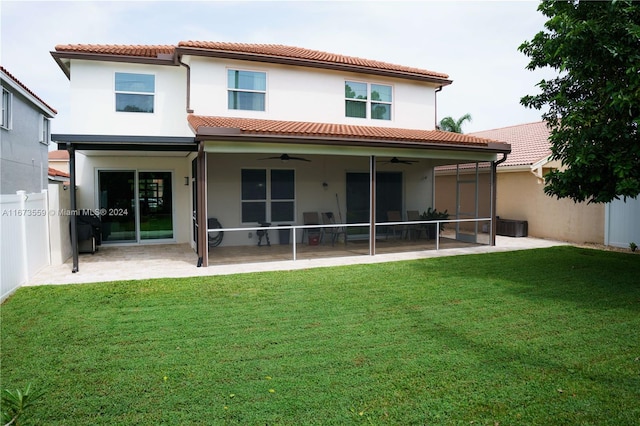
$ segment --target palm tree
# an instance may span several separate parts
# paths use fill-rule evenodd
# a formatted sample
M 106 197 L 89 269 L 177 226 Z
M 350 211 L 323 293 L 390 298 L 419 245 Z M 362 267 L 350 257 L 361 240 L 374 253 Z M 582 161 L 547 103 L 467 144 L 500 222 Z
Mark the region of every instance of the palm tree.
M 466 121 L 472 121 L 471 115 L 467 113 L 461 117 L 456 121 L 452 117 L 448 116 L 441 120 L 439 126 L 441 130 L 457 133 L 462 133 L 462 124 Z

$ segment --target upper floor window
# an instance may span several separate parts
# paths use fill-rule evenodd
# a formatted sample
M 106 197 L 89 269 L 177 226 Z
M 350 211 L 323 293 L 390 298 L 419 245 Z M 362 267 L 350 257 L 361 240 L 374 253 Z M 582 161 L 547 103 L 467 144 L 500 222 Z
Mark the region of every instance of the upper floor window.
M 10 129 L 11 125 L 11 120 L 12 98 L 12 94 L 4 88 L 2 90 L 2 115 L 1 120 L 0 127 L 7 129 Z
M 228 69 L 228 108 L 235 110 L 265 111 L 266 85 L 266 72 L 259 72 Z
M 41 116 L 40 127 L 40 134 L 39 141 L 44 144 L 49 145 L 50 141 L 51 134 L 50 133 L 50 121 L 47 117 L 43 116 Z
M 377 84 L 349 81 L 345 81 L 345 114 L 347 117 L 368 118 L 382 120 L 391 120 L 392 96 L 392 86 Z
M 133 112 L 154 113 L 155 76 L 148 74 L 122 73 L 116 72 L 115 78 L 116 111 L 127 112 Z

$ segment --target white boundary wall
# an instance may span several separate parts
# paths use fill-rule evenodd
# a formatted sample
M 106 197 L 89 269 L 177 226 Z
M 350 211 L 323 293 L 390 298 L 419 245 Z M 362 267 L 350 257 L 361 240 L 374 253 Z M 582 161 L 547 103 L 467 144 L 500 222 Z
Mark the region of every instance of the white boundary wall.
M 26 194 L 25 191 L 19 191 L 15 194 L 0 195 L 0 302 L 7 297 L 36 274 L 40 269 L 50 264 L 48 207 L 47 192 L 46 190 L 41 193 Z
M 635 198 L 628 198 L 626 201 L 622 200 L 616 200 L 606 205 L 605 212 L 605 244 L 617 247 L 628 248 L 631 242 L 633 242 L 640 246 L 640 197 Z

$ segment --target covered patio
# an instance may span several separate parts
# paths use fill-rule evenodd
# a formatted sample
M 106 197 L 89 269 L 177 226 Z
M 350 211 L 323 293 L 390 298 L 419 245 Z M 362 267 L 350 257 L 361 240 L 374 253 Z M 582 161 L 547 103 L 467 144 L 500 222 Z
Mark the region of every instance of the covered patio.
M 318 257 L 319 251 L 314 249 L 307 258 L 296 261 L 287 260 L 282 247 L 251 247 L 249 251 L 235 247 L 214 249 L 215 253 L 208 268 L 194 268 L 194 253 L 189 244 L 173 244 L 114 246 L 104 246 L 94 254 L 84 254 L 80 257 L 83 267 L 76 273 L 71 272 L 72 258 L 62 265 L 53 265 L 43 268 L 27 285 L 56 285 L 163 278 L 187 278 L 198 279 L 202 277 L 255 272 L 298 270 L 310 268 L 343 266 L 430 258 L 435 257 L 487 253 L 548 247 L 567 244 L 562 242 L 529 238 L 515 238 L 496 236 L 496 246 L 471 244 L 451 246 L 443 245 L 443 250 L 399 251 L 392 251 L 374 256 L 362 254 L 360 248 L 353 248 L 360 253 L 343 251 L 344 246 L 337 247 L 332 256 Z M 307 249 L 300 248 L 301 253 Z

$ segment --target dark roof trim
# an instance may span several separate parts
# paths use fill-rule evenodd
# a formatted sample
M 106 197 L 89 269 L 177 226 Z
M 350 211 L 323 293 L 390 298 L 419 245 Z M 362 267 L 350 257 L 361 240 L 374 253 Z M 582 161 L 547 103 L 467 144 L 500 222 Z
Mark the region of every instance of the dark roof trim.
M 427 82 L 435 83 L 439 85 L 448 85 L 452 84 L 452 80 L 403 71 L 395 70 L 387 70 L 357 65 L 337 63 L 331 63 L 307 59 L 286 57 L 233 51 L 186 47 L 176 47 L 176 55 L 180 56 L 187 55 L 222 58 L 245 61 L 250 61 L 307 67 L 368 74 Z
M 52 134 L 50 138 L 60 146 L 62 150 L 68 144 L 79 150 L 102 150 L 106 151 L 113 150 L 164 151 L 197 151 L 198 145 L 194 137 L 173 137 L 151 136 L 97 135 L 66 134 Z
M 161 55 L 161 58 L 155 57 L 130 56 L 126 55 L 115 55 L 79 52 L 63 52 L 51 51 L 51 55 L 67 77 L 70 80 L 70 68 L 62 59 L 88 60 L 112 62 L 134 63 L 173 66 L 178 66 L 179 64 L 175 60 L 173 55 Z
M 385 148 L 406 148 L 430 150 L 441 150 L 475 152 L 503 153 L 507 154 L 511 152 L 510 145 L 489 142 L 486 146 L 470 145 L 459 145 L 448 143 L 431 143 L 408 141 L 394 141 L 378 139 L 364 138 L 329 137 L 314 136 L 255 134 L 244 134 L 238 129 L 209 127 L 199 126 L 195 141 L 204 141 L 218 139 L 228 141 L 274 143 L 297 144 L 323 144 L 333 146 L 349 146 Z

